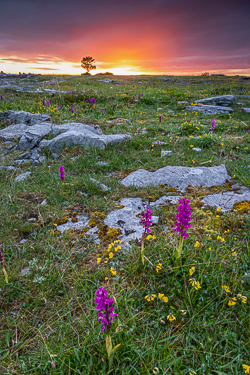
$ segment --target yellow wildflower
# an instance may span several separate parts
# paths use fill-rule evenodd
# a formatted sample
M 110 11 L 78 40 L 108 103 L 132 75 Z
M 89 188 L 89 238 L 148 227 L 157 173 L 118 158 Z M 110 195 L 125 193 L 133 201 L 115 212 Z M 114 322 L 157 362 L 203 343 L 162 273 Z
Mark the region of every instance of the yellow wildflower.
M 246 303 L 247 301 L 247 297 L 246 296 L 242 296 L 241 299 L 243 303 Z
M 97 258 L 97 264 L 100 264 L 101 262 L 101 258 Z
M 228 286 L 223 285 L 222 287 L 226 293 L 230 293 L 230 291 L 228 287 Z
M 111 268 L 110 270 L 112 274 L 112 275 L 116 275 L 116 270 L 115 272 L 114 268 Z
M 200 283 L 198 282 L 196 282 L 195 289 L 197 290 L 201 288 Z
M 196 248 L 200 246 L 199 242 L 197 240 L 194 246 L 195 248 L 196 246 Z
M 186 315 L 186 310 L 180 310 L 182 314 L 182 315 Z
M 250 366 L 243 364 L 242 366 L 245 371 L 246 374 L 250 374 Z
M 195 267 L 191 267 L 189 270 L 189 275 L 192 276 L 195 270 Z
M 160 270 L 162 269 L 161 265 L 162 267 L 162 263 L 159 263 L 156 268 L 157 274 L 159 271 Z
M 229 306 L 232 306 L 236 304 L 237 299 L 235 296 L 234 298 L 230 298 L 229 302 L 228 303 Z
M 113 257 L 113 253 L 111 251 L 109 254 L 109 258 L 112 259 Z
M 163 299 L 161 298 L 164 297 L 164 294 L 160 293 L 158 295 L 159 299 Z
M 177 319 L 176 318 L 175 316 L 174 316 L 170 313 L 167 317 L 167 319 L 171 322 Z
M 168 302 L 168 298 L 169 297 L 165 296 L 161 299 L 166 303 Z

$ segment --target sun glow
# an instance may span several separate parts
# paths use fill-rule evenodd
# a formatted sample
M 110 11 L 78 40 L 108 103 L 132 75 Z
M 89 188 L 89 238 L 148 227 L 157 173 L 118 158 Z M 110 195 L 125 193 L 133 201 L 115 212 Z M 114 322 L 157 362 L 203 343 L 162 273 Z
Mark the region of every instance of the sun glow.
M 23 61 L 15 56 L 6 58 L 6 56 L 2 57 L 0 55 L 0 71 L 3 71 L 7 73 L 12 73 L 16 74 L 20 72 L 40 74 L 62 74 L 79 75 L 85 72 L 85 70 L 81 68 L 80 62 L 69 62 L 61 60 L 53 61 L 49 60 L 47 61 L 43 59 L 42 61 Z M 111 68 L 108 67 L 108 64 L 97 63 L 97 69 L 92 71 L 91 70 L 91 74 L 110 72 L 116 75 L 135 75 L 150 74 L 154 74 L 154 72 L 140 70 L 141 67 L 125 65 L 123 66 L 114 67 L 114 63 L 110 64 Z M 104 68 L 101 66 L 105 66 Z

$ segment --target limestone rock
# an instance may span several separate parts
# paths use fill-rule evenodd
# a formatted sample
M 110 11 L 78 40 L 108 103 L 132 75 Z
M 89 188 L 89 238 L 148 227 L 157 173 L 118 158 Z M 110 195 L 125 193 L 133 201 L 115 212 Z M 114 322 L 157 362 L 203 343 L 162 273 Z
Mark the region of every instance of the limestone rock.
M 119 237 L 122 242 L 122 248 L 124 248 L 129 241 L 133 239 L 141 240 L 144 229 L 140 219 L 137 215 L 145 210 L 146 206 L 145 202 L 143 203 L 141 198 L 124 198 L 120 200 L 120 204 L 125 207 L 114 210 L 108 213 L 108 214 L 104 221 L 105 224 L 112 228 L 120 229 L 123 235 Z M 158 217 L 153 216 L 154 223 L 158 223 Z
M 237 188 L 237 192 L 236 190 L 210 195 L 208 195 L 202 199 L 202 201 L 205 205 L 205 206 L 209 205 L 210 206 L 221 207 L 221 211 L 225 212 L 230 210 L 233 209 L 233 205 L 238 202 L 245 201 L 249 201 L 250 204 L 250 191 L 247 187 L 242 187 L 236 184 L 232 186 L 233 189 Z
M 83 215 L 78 215 L 80 216 L 77 216 L 78 221 L 73 223 L 71 217 L 67 223 L 63 224 L 57 226 L 57 230 L 61 233 L 62 233 L 70 229 L 76 230 L 80 230 L 87 226 L 89 222 L 89 218 Z
M 106 78 L 107 79 L 99 80 L 98 81 L 98 82 L 111 83 L 113 82 L 113 80 Z
M 212 105 L 227 106 L 236 103 L 236 96 L 234 95 L 220 95 L 218 96 L 213 97 L 209 97 L 202 99 L 196 100 L 195 103 L 200 103 L 208 105 Z
M 18 146 L 20 149 L 27 150 L 31 149 L 38 145 L 41 140 L 42 139 L 48 134 L 51 132 L 51 128 L 52 128 L 50 124 L 42 125 L 34 125 L 29 127 L 24 133 L 21 138 Z
M 57 153 L 60 152 L 63 148 L 73 146 L 81 146 L 87 148 L 95 147 L 103 149 L 109 144 L 113 144 L 122 142 L 126 140 L 131 139 L 131 136 L 122 134 L 108 135 L 99 135 L 91 131 L 85 130 L 79 131 L 68 131 L 64 133 L 59 135 L 51 140 L 43 140 L 40 144 L 41 149 L 48 147 L 49 151 Z
M 22 154 L 17 157 L 17 160 L 30 159 L 31 158 L 31 154 L 28 152 L 26 152 Z
M 161 157 L 170 156 L 172 155 L 172 151 L 171 150 L 169 151 L 161 151 Z
M 18 139 L 22 136 L 29 127 L 30 126 L 28 126 L 24 124 L 19 124 L 15 125 L 11 125 L 1 130 L 0 131 L 0 139 L 3 140 L 9 141 L 13 140 Z
M 193 151 L 198 153 L 202 151 L 201 150 L 200 148 L 194 148 L 196 147 L 192 148 L 192 152 Z
M 100 186 L 100 187 L 103 191 L 107 191 L 112 190 L 104 184 L 99 181 L 96 180 L 92 178 L 90 178 L 90 180 L 99 186 Z
M 20 123 L 28 125 L 32 125 L 46 122 L 51 121 L 51 117 L 50 116 L 38 113 L 34 114 L 29 112 L 23 111 L 19 111 L 9 110 L 4 112 L 0 113 L 0 120 L 9 120 L 13 122 Z
M 161 204 L 164 205 L 168 204 L 170 202 L 172 204 L 177 204 L 178 202 L 181 197 L 179 196 L 164 196 L 160 198 L 154 202 L 150 202 L 150 206 L 153 207 L 157 207 L 161 205 Z
M 182 191 L 190 184 L 197 186 L 203 186 L 222 185 L 230 178 L 224 165 L 209 167 L 191 167 L 171 166 L 167 166 L 160 169 L 154 172 L 150 172 L 143 169 L 140 169 L 132 173 L 126 177 L 122 180 L 122 184 L 127 187 L 132 185 L 140 187 L 145 186 L 152 185 L 156 185 L 165 184 L 177 188 Z
M 11 166 L 0 166 L 0 171 L 3 171 L 1 170 L 6 171 L 14 171 L 18 170 L 18 168 Z
M 194 112 L 200 112 L 204 114 L 211 115 L 218 114 L 216 113 L 227 114 L 234 111 L 233 110 L 233 109 L 229 107 L 220 106 L 212 105 L 198 105 L 192 106 L 193 105 L 186 107 L 186 110 Z
M 250 113 L 250 108 L 244 108 L 244 112 Z
M 37 149 L 33 149 L 31 157 L 31 159 L 36 160 L 41 156 L 41 155 Z
M 16 182 L 20 182 L 28 178 L 32 173 L 33 172 L 26 172 L 24 173 L 23 173 L 16 177 L 14 181 Z

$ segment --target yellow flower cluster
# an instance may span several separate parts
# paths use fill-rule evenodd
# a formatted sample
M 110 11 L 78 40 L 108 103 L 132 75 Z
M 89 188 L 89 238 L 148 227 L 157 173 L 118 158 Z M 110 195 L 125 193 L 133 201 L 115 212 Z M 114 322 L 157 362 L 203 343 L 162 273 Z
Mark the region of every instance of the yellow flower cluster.
M 221 240 L 221 242 L 225 242 L 225 239 L 221 237 L 218 235 L 217 238 L 219 240 Z
M 190 284 L 194 287 L 195 287 L 196 291 L 197 290 L 201 288 L 200 283 L 193 278 L 191 279 L 189 279 Z
M 195 267 L 191 267 L 189 270 L 189 275 L 192 276 L 195 271 Z
M 115 241 L 110 244 L 109 245 L 107 250 L 108 258 L 108 259 L 104 260 L 104 263 L 107 263 L 109 258 L 110 259 L 112 259 L 114 255 L 114 254 L 111 250 L 113 249 L 116 253 L 120 248 L 121 250 L 121 246 L 119 244 L 123 242 L 121 240 L 117 240 Z M 102 260 L 102 258 L 98 257 L 97 260 L 97 264 L 100 264 Z M 115 244 L 118 244 L 118 246 L 115 246 Z M 113 248 L 114 246 L 114 250 Z
M 171 322 L 177 319 L 176 318 L 176 317 L 170 313 L 167 317 L 167 319 Z
M 156 299 L 156 294 L 151 294 L 147 295 L 143 298 L 146 299 L 148 302 L 153 301 L 154 301 L 155 297 Z M 168 302 L 168 297 L 166 296 L 162 293 L 158 293 L 158 298 L 166 303 Z
M 162 268 L 162 263 L 158 263 L 158 266 L 157 264 L 156 268 L 157 274 Z

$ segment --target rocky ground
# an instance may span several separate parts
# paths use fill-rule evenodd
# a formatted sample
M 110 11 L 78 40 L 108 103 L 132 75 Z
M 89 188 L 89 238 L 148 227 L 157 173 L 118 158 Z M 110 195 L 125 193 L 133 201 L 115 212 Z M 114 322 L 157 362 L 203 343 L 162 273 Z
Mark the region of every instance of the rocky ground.
M 1 235 L 10 284 L 0 278 L 1 306 L 6 318 L 3 322 L 5 334 L 15 335 L 14 345 L 16 352 L 22 350 L 22 361 L 13 358 L 14 351 L 6 340 L 0 344 L 5 368 L 21 374 L 28 369 L 37 374 L 43 374 L 48 365 L 53 374 L 66 373 L 70 352 L 71 368 L 83 372 L 87 362 L 87 374 L 100 373 L 102 349 L 97 354 L 97 342 L 104 339 L 87 321 L 95 319 L 92 295 L 99 285 L 106 285 L 110 294 L 116 298 L 119 326 L 114 339 L 117 343 L 124 342 L 115 362 L 116 373 L 127 374 L 132 365 L 138 373 L 146 374 L 148 370 L 161 374 L 168 368 L 174 373 L 189 373 L 203 369 L 201 373 L 220 373 L 225 368 L 230 374 L 242 373 L 242 363 L 247 362 L 248 324 L 249 273 L 250 185 L 250 82 L 242 77 L 188 77 L 180 78 L 148 77 L 78 77 L 8 76 L 0 74 L 0 99 L 1 209 Z M 192 211 L 192 224 L 189 236 L 184 245 L 181 269 L 176 267 L 173 254 L 179 241 L 173 230 L 179 199 L 189 198 Z M 152 227 L 145 244 L 146 266 L 141 265 L 140 250 L 144 230 L 141 218 L 147 206 L 152 212 Z M 73 321 L 65 322 L 69 336 L 64 335 L 61 323 L 53 317 L 55 313 L 64 314 L 69 307 Z M 46 353 L 38 354 L 43 346 L 42 334 L 50 351 L 60 358 L 53 367 Z M 91 331 L 91 343 L 82 362 L 77 359 L 72 348 L 86 349 L 86 339 Z M 37 358 L 35 368 L 26 361 L 31 340 L 36 342 L 31 353 Z M 170 340 L 162 350 L 164 337 L 177 337 L 176 345 Z M 64 166 L 65 180 L 61 181 L 58 174 L 59 166 Z M 54 323 L 50 335 L 47 331 L 50 318 Z M 57 330 L 64 339 L 61 352 Z M 161 293 L 168 297 L 168 303 L 161 303 Z M 141 350 L 137 346 L 137 340 L 144 343 Z M 215 129 L 211 130 L 211 121 L 215 119 Z M 124 360 L 126 351 L 132 360 Z M 234 370 L 229 367 L 234 357 Z M 29 316 L 34 317 L 32 328 Z M 226 344 L 228 355 L 222 350 Z M 36 329 L 42 327 L 39 337 Z M 230 293 L 224 290 L 225 285 L 230 289 Z M 33 335 L 25 336 L 30 329 Z M 193 266 L 195 274 L 191 279 Z M 140 328 L 142 318 L 144 329 Z M 190 330 L 194 333 L 188 339 Z M 197 281 L 201 287 L 196 289 Z M 153 351 L 155 359 L 151 361 Z

